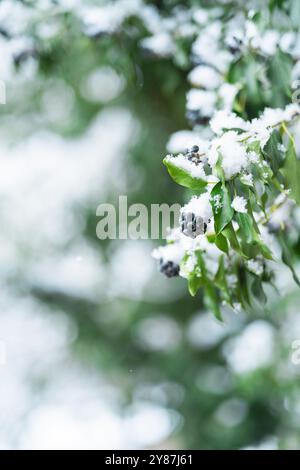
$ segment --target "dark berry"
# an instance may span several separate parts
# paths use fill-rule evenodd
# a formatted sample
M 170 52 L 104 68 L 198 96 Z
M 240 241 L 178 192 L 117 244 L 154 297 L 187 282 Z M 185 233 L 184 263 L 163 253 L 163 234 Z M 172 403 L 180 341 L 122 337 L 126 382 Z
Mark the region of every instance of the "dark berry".
M 183 234 L 191 238 L 195 238 L 199 235 L 201 234 L 205 234 L 207 229 L 207 223 L 204 223 L 203 219 L 201 217 L 189 212 L 190 213 L 182 213 L 180 219 L 181 230 Z
M 186 116 L 189 121 L 194 124 L 207 125 L 210 120 L 210 117 L 208 116 L 203 116 L 200 112 L 199 110 L 189 110 L 186 112 Z
M 164 261 L 162 258 L 160 261 L 160 272 L 161 272 L 169 278 L 179 276 L 180 266 L 172 261 Z

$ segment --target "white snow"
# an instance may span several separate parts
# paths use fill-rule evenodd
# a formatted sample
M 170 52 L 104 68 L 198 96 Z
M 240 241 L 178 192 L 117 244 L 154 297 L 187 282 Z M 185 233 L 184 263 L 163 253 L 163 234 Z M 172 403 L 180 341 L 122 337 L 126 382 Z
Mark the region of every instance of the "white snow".
M 245 213 L 247 213 L 247 207 L 246 209 L 247 204 L 247 200 L 243 197 L 239 196 L 236 196 L 233 200 L 231 206 L 236 212 Z

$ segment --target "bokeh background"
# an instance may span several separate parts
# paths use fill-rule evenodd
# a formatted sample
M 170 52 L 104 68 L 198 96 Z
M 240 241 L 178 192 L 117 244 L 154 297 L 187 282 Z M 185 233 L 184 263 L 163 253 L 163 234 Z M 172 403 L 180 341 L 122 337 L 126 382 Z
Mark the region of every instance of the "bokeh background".
M 282 269 L 280 294 L 272 294 L 270 308 L 252 316 L 225 311 L 225 324 L 218 323 L 210 312 L 203 310 L 201 295 L 191 299 L 183 279 L 167 280 L 159 273 L 150 252 L 158 242 L 147 240 L 123 240 L 101 241 L 96 237 L 96 207 L 103 202 L 117 204 L 119 195 L 127 195 L 129 203 L 183 203 L 189 195 L 170 180 L 162 164 L 166 144 L 171 133 L 188 126 L 185 116 L 186 70 L 171 60 L 141 54 L 137 39 L 145 33 L 137 20 L 127 19 L 127 35 L 85 34 L 81 18 L 89 13 L 85 1 L 0 1 L 0 78 L 6 84 L 6 105 L 0 105 L 0 268 L 1 284 L 0 307 L 0 449 L 179 449 L 300 448 L 300 366 L 292 362 L 292 342 L 300 338 L 299 293 L 287 271 Z M 128 11 L 133 2 L 118 2 L 117 11 Z M 97 21 L 106 21 L 103 11 Z M 149 2 L 160 8 L 162 2 Z

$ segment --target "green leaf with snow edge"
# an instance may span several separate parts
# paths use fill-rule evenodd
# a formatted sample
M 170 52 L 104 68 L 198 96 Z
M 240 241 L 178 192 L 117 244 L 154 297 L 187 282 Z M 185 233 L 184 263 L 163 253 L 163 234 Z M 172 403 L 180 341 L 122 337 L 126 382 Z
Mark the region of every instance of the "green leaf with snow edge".
M 193 270 L 194 271 L 190 273 L 188 277 L 188 288 L 191 295 L 191 296 L 195 296 L 199 289 L 199 288 L 204 286 L 205 285 L 206 277 L 206 270 L 204 261 L 202 257 L 201 251 L 198 250 L 195 254 L 197 260 Z M 186 260 L 187 262 L 187 257 Z
M 199 191 L 200 190 L 204 190 L 208 182 L 200 178 L 193 177 L 188 171 L 176 165 L 166 157 L 163 162 L 167 168 L 170 175 L 175 182 L 180 185 L 186 187 L 190 189 Z M 176 159 L 174 157 L 174 162 Z
M 243 256 L 243 252 L 242 251 L 238 240 L 234 229 L 232 224 L 231 222 L 223 229 L 222 233 L 227 240 L 229 241 L 231 248 L 242 256 Z
M 201 286 L 202 288 L 204 284 L 203 279 L 201 276 L 196 274 L 197 273 L 193 273 L 189 276 L 188 281 L 188 287 L 190 295 L 194 297 Z
M 215 244 L 219 249 L 220 250 L 225 253 L 228 254 L 229 251 L 227 239 L 220 233 L 214 237 L 214 242 Z
M 219 182 L 214 187 L 211 193 L 211 204 L 213 212 L 214 217 L 215 229 L 217 235 L 231 222 L 234 212 L 231 206 L 231 199 L 229 191 L 225 183 Z

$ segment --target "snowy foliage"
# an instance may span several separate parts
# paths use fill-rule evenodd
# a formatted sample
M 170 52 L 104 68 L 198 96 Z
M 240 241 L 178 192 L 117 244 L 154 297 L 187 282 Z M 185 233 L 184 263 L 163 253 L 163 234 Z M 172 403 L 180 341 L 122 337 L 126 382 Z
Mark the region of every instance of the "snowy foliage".
M 77 1 L 36 2 L 33 15 L 30 3 L 5 0 L 0 7 L 1 38 L 4 78 L 8 77 L 13 64 L 19 67 L 30 59 L 40 60 L 45 67 L 49 43 L 54 45 L 61 32 L 61 19 L 66 15 L 74 16 L 83 36 L 89 41 L 97 41 L 108 36 L 122 42 L 123 38 L 137 45 L 137 52 L 143 60 L 170 61 L 186 76 L 186 126 L 171 136 L 167 145 L 168 153 L 164 162 L 172 178 L 193 193 L 192 199 L 182 209 L 178 227 L 168 241 L 173 250 L 160 248 L 154 256 L 159 259 L 161 271 L 170 277 L 178 274 L 188 279 L 189 290 L 193 296 L 201 288 L 208 306 L 220 319 L 222 303 L 230 304 L 236 310 L 253 308 L 252 297 L 265 302 L 264 285 L 276 283 L 273 267 L 281 260 L 289 266 L 295 281 L 299 282 L 293 262 L 293 231 L 297 230 L 294 214 L 300 202 L 299 138 L 297 131 L 300 113 L 299 103 L 293 101 L 294 82 L 300 78 L 300 53 L 299 12 L 295 1 L 247 2 L 247 8 L 242 8 L 239 1 L 218 1 L 201 7 L 174 3 L 174 7 L 159 10 L 155 5 L 141 0 L 120 0 L 110 3 L 81 2 Z M 52 12 L 51 21 L 45 22 L 43 13 L 49 7 Z M 19 17 L 18 23 L 9 19 Z M 132 78 L 138 80 L 138 71 Z
M 294 136 L 300 115 L 300 105 L 291 102 L 292 80 L 299 78 L 299 50 L 300 38 L 298 30 L 276 25 L 276 13 L 265 8 L 260 12 L 253 10 L 246 14 L 233 12 L 230 20 L 222 20 L 231 8 L 226 1 L 223 7 L 190 11 L 191 30 L 195 31 L 190 47 L 188 58 L 189 70 L 187 81 L 191 86 L 186 98 L 186 115 L 192 129 L 177 132 L 169 139 L 168 148 L 172 153 L 163 160 L 171 176 L 179 184 L 195 192 L 195 196 L 182 208 L 178 229 L 168 241 L 181 255 L 179 275 L 187 279 L 190 293 L 194 295 L 201 288 L 207 305 L 221 320 L 223 304 L 230 304 L 234 311 L 251 310 L 256 302 L 265 303 L 267 299 L 264 290 L 266 284 L 276 284 L 274 264 L 282 261 L 289 266 L 295 281 L 299 282 L 292 260 L 292 248 L 286 230 L 293 227 L 292 213 L 300 202 L 300 168 Z

